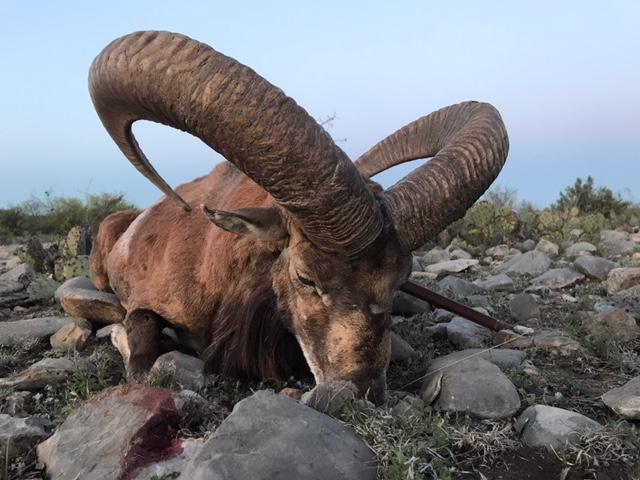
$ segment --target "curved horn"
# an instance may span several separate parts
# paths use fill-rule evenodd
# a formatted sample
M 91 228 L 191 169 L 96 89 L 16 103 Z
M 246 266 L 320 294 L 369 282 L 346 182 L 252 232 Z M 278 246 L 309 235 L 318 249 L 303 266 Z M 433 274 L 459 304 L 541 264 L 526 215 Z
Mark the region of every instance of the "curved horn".
M 383 194 L 402 242 L 410 249 L 417 248 L 436 235 L 449 224 L 463 216 L 467 209 L 484 193 L 500 172 L 508 153 L 508 139 L 505 127 L 498 111 L 491 104 L 475 102 L 465 102 L 438 110 L 407 125 L 380 142 L 356 161 L 356 165 L 363 176 L 370 177 L 398 164 L 417 159 L 433 157 L 429 162 L 419 167 Z
M 382 216 L 373 194 L 347 156 L 307 112 L 280 90 L 249 68 L 203 44 L 183 35 L 166 32 L 136 32 L 113 41 L 94 60 L 89 73 L 90 94 L 99 116 L 111 137 L 133 165 L 167 195 L 172 197 L 186 209 L 191 208 L 160 176 L 141 151 L 131 130 L 132 123 L 141 119 L 162 123 L 193 134 L 220 153 L 261 186 L 282 206 L 290 212 L 312 242 L 323 249 L 344 251 L 351 255 L 360 252 L 377 237 L 382 227 Z

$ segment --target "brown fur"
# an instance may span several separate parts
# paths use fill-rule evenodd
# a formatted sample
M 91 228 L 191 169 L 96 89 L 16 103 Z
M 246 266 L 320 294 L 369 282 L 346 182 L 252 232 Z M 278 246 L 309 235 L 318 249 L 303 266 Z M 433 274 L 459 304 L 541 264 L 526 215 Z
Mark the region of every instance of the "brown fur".
M 297 343 L 301 343 L 317 381 L 346 379 L 362 385 L 382 379 L 389 356 L 389 310 L 393 292 L 409 273 L 410 255 L 402 249 L 388 218 L 384 231 L 359 259 L 352 259 L 324 252 L 311 243 L 300 229 L 264 190 L 230 164 L 224 162 L 206 176 L 180 187 L 177 192 L 194 207 L 203 204 L 226 211 L 248 208 L 278 208 L 287 231 L 287 239 L 275 242 L 259 241 L 228 232 L 212 224 L 199 208 L 186 213 L 171 200 L 166 198 L 134 218 L 134 213 L 112 215 L 103 222 L 92 255 L 92 279 L 101 291 L 112 287 L 131 316 L 140 311 L 154 312 L 172 325 L 186 330 L 197 339 L 210 369 L 238 376 L 282 378 L 308 369 Z M 296 278 L 302 272 L 321 286 L 322 292 L 302 284 Z M 374 314 L 369 311 L 374 303 L 383 309 Z M 129 221 L 128 230 L 121 229 Z

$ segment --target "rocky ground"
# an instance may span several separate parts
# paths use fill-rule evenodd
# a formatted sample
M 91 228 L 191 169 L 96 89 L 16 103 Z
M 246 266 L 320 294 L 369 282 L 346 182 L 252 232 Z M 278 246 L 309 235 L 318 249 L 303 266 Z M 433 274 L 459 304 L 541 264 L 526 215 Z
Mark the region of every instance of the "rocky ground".
M 14 245 L 0 248 L 0 479 L 65 478 L 99 479 L 330 478 L 365 479 L 615 479 L 640 478 L 639 458 L 640 446 L 640 234 L 629 227 L 626 231 L 600 231 L 599 241 L 588 243 L 576 229 L 559 243 L 543 240 L 496 246 L 484 251 L 454 239 L 450 246 L 416 253 L 413 280 L 510 323 L 515 328 L 497 333 L 402 295 L 394 303 L 394 353 L 388 374 L 389 401 L 382 407 L 332 396 L 321 413 L 284 394 L 312 387 L 310 379 L 276 383 L 242 382 L 216 375 L 203 375 L 201 361 L 182 352 L 174 332 L 166 331 L 165 352 L 148 376 L 128 383 L 123 380 L 121 325 L 66 316 L 51 298 L 61 282 L 86 272 L 86 244 L 77 230 L 59 245 Z

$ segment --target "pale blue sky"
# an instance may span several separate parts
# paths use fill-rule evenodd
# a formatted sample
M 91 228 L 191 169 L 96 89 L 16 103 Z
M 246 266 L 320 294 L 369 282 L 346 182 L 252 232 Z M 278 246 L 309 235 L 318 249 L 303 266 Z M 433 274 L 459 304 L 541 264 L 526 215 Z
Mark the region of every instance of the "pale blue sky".
M 593 175 L 597 182 L 640 201 L 640 156 L 637 144 L 640 133 L 640 1 L 520 1 L 276 2 L 77 1 L 0 1 L 0 207 L 52 189 L 57 194 L 80 195 L 84 192 L 121 191 L 142 207 L 157 199 L 160 193 L 127 162 L 104 131 L 91 105 L 86 83 L 88 67 L 96 54 L 112 39 L 135 30 L 158 29 L 181 32 L 206 43 L 248 65 L 280 87 L 317 118 L 337 113 L 331 134 L 348 140 L 340 145 L 354 159 L 379 140 L 405 124 L 440 107 L 470 99 L 492 102 L 502 113 L 510 135 L 511 147 L 508 163 L 496 183 L 518 189 L 520 196 L 543 206 L 556 199 L 558 192 L 579 176 Z M 140 142 L 157 168 L 173 186 L 209 171 L 219 157 L 196 139 L 162 126 L 141 123 L 135 129 Z M 405 165 L 380 176 L 384 185 L 395 183 L 408 169 Z

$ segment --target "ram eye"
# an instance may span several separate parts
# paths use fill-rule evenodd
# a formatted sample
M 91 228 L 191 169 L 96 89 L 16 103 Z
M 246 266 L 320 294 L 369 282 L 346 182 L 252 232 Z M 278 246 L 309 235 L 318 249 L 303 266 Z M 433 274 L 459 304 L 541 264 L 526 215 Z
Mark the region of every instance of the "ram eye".
M 315 282 L 310 279 L 303 276 L 298 273 L 297 272 L 297 277 L 300 282 L 306 286 L 315 287 Z

